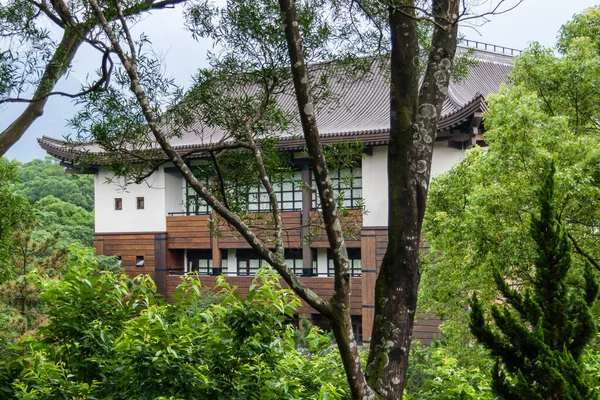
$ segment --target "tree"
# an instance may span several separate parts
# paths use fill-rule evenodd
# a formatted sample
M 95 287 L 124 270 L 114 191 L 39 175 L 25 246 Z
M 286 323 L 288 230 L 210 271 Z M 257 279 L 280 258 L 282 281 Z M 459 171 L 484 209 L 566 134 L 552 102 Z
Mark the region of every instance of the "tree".
M 125 20 L 113 25 L 105 15 L 105 6 L 93 0 L 90 4 L 123 68 L 121 85 L 131 89 L 129 95 L 114 87 L 99 95 L 87 96 L 85 111 L 72 121 L 81 135 L 91 135 L 110 155 L 116 172 L 139 181 L 164 162 L 171 161 L 204 201 L 243 236 L 301 298 L 331 321 L 353 398 L 383 397 L 397 399 L 402 397 L 419 282 L 418 250 L 437 124 L 449 82 L 456 48 L 458 21 L 470 17 L 465 4 L 455 0 L 435 0 L 427 7 L 413 1 L 387 3 L 371 2 L 296 2 L 289 0 L 256 2 L 231 0 L 224 9 L 214 8 L 203 2 L 194 6 L 189 13 L 194 34 L 212 38 L 223 49 L 211 58 L 211 69 L 200 71 L 196 87 L 186 97 L 172 90 L 172 82 L 160 78 L 160 65 L 133 39 Z M 388 160 L 390 201 L 389 245 L 377 283 L 376 319 L 366 375 L 362 368 L 350 320 L 350 271 L 342 224 L 336 203 L 314 111 L 327 96 L 327 81 L 343 78 L 350 70 L 347 62 L 376 63 L 380 58 L 359 58 L 375 49 L 385 52 L 388 41 L 391 47 L 391 130 Z M 287 268 L 284 257 L 282 222 L 272 178 L 286 164 L 272 163 L 274 136 L 286 132 L 295 118 L 299 118 L 315 178 L 325 227 L 335 266 L 335 295 L 330 299 L 320 298 Z M 231 189 L 220 173 L 231 161 L 227 157 L 251 159 L 251 182 L 261 184 L 270 199 L 272 236 L 265 242 L 250 226 L 248 214 L 238 213 L 229 200 Z M 217 182 L 213 186 L 196 176 L 170 142 L 195 120 L 224 134 L 224 140 L 201 149 L 210 155 Z M 291 80 L 296 94 L 297 112 L 292 113 L 279 107 L 275 100 Z M 419 67 L 419 20 L 430 24 L 425 66 Z M 312 61 L 321 62 L 313 71 L 307 64 Z M 345 62 L 346 68 L 337 71 L 339 59 Z M 388 29 L 392 32 L 389 39 L 382 33 Z M 161 153 L 154 150 L 153 143 L 160 145 Z M 115 7 L 118 15 L 121 7 L 117 0 Z M 422 72 L 423 84 L 418 88 Z
M 515 289 L 498 272 L 494 275 L 496 283 L 505 300 L 505 306 L 492 305 L 492 316 L 497 330 L 493 329 L 487 321 L 481 304 L 474 293 L 470 303 L 472 310 L 470 314 L 469 327 L 476 338 L 484 344 L 498 360 L 493 371 L 493 389 L 496 394 L 507 399 L 589 399 L 598 397 L 587 380 L 580 359 L 583 350 L 597 334 L 597 329 L 590 310 L 598 295 L 599 287 L 590 263 L 586 261 L 584 287 L 581 292 L 569 287 L 567 281 L 572 264 L 567 234 L 558 222 L 554 198 L 554 166 L 547 171 L 539 196 L 540 216 L 533 218 L 531 225 L 531 235 L 535 239 L 537 255 L 533 268 L 532 291 Z
M 36 159 L 22 165 L 17 168 L 18 174 L 18 179 L 15 186 L 15 192 L 24 197 L 32 204 L 48 196 L 52 196 L 63 201 L 83 208 L 88 211 L 93 211 L 94 207 L 94 186 L 93 177 L 86 175 L 80 175 L 66 174 L 64 170 L 55 159 L 48 156 L 44 160 Z
M 575 270 L 583 275 L 583 260 L 587 260 L 600 271 L 600 236 L 595 227 L 600 226 L 600 192 L 597 150 L 600 146 L 600 133 L 597 122 L 599 113 L 598 67 L 600 60 L 594 36 L 584 36 L 584 30 L 581 36 L 561 34 L 560 45 L 561 56 L 557 57 L 554 51 L 535 44 L 515 61 L 511 86 L 488 98 L 490 108 L 485 118 L 487 150 L 475 149 L 468 152 L 466 158 L 451 171 L 432 181 L 425 224 L 425 237 L 430 247 L 430 258 L 424 268 L 420 303 L 427 309 L 436 311 L 446 318 L 458 338 L 467 346 L 472 337 L 465 330 L 467 300 L 473 290 L 477 290 L 483 303 L 495 300 L 496 293 L 492 271 L 498 268 L 506 279 L 527 284 L 532 281 L 528 267 L 535 259 L 534 243 L 529 232 L 530 216 L 540 206 L 535 200 L 535 188 L 540 186 L 548 158 L 552 159 L 556 167 L 556 200 L 559 222 L 565 229 L 573 247 Z M 560 32 L 575 32 L 572 27 L 575 22 L 598 11 L 592 8 L 565 25 Z
M 81 94 L 101 89 L 110 81 L 113 69 L 110 48 L 104 47 L 96 39 L 98 32 L 98 23 L 86 2 L 57 0 L 49 3 L 24 0 L 10 0 L 0 5 L 0 36 L 12 38 L 3 42 L 0 51 L 0 104 L 11 103 L 23 103 L 28 104 L 25 109 L 4 131 L 0 132 L 0 156 L 4 155 L 11 146 L 18 141 L 35 120 L 43 114 L 45 104 L 51 96 L 59 95 L 75 98 Z M 86 42 L 102 54 L 101 75 L 97 81 L 82 89 L 82 93 L 65 93 L 54 90 L 59 80 L 69 71 L 71 64 L 80 46 Z M 161 0 L 159 1 L 127 1 L 123 3 L 122 18 L 132 19 L 145 12 L 162 9 L 182 2 L 185 0 Z M 106 8 L 106 15 L 109 20 L 117 18 L 115 11 Z M 59 40 L 54 40 L 50 27 L 62 32 Z M 33 91 L 31 98 L 22 97 Z

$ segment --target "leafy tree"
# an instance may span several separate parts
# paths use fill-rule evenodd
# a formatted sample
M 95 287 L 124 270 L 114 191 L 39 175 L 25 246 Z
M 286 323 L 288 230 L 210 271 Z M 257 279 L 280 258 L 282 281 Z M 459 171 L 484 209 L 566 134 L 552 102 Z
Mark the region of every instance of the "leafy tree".
M 425 237 L 431 248 L 423 273 L 420 304 L 446 318 L 456 339 L 468 345 L 472 337 L 466 332 L 466 306 L 469 295 L 476 289 L 482 303 L 494 301 L 496 293 L 492 271 L 497 268 L 505 278 L 528 285 L 532 281 L 529 268 L 536 258 L 534 242 L 529 232 L 530 217 L 540 207 L 536 201 L 535 188 L 541 185 L 548 158 L 552 159 L 556 167 L 556 200 L 559 221 L 573 246 L 574 260 L 573 274 L 576 279 L 582 280 L 584 259 L 600 270 L 600 234 L 595 227 L 600 226 L 600 169 L 596 153 L 600 146 L 600 131 L 597 124 L 600 100 L 598 67 L 600 55 L 593 43 L 597 38 L 583 35 L 586 30 L 577 30 L 579 36 L 563 34 L 559 47 L 562 54 L 559 58 L 550 50 L 535 44 L 515 61 L 511 86 L 488 98 L 490 109 L 486 116 L 485 140 L 490 146 L 485 150 L 477 148 L 469 151 L 464 160 L 451 171 L 433 180 L 428 200 L 428 212 L 424 223 Z M 598 11 L 592 8 L 564 26 L 561 32 L 575 32 L 573 25 Z
M 66 174 L 64 168 L 60 166 L 56 160 L 48 155 L 44 160 L 36 159 L 22 165 L 18 169 L 18 182 L 15 186 L 15 192 L 28 200 L 33 204 L 48 196 L 52 196 L 65 202 L 81 207 L 89 212 L 94 210 L 94 186 L 93 177 L 89 175 L 74 175 Z
M 268 399 L 347 399 L 349 393 L 338 355 L 329 339 L 314 328 L 306 336 L 307 347 L 299 348 L 294 340 L 294 328 L 285 322 L 294 312 L 300 300 L 288 289 L 281 289 L 277 275 L 271 271 L 261 270 L 246 297 L 242 298 L 221 279 L 219 285 L 221 302 L 209 304 L 203 300 L 204 292 L 193 277 L 179 287 L 173 305 L 155 299 L 155 288 L 150 279 L 141 277 L 134 280 L 107 272 L 98 273 L 91 253 L 72 253 L 70 269 L 63 280 L 43 281 L 43 298 L 48 302 L 50 319 L 48 324 L 39 330 L 40 338 L 35 337 L 22 344 L 25 353 L 0 361 L 0 387 L 19 398 L 82 398 L 145 399 L 168 398 L 203 399 L 261 398 Z
M 38 210 L 37 217 L 39 223 L 35 231 L 36 236 L 42 238 L 58 234 L 58 245 L 64 248 L 68 248 L 77 242 L 86 247 L 92 247 L 94 230 L 94 214 L 80 207 L 68 202 L 63 201 L 50 195 L 43 198 L 36 203 L 34 207 Z
M 14 185 L 16 177 L 16 166 L 4 158 L 0 158 L 0 208 L 2 211 L 0 214 L 0 263 L 5 262 L 8 256 L 10 249 L 10 240 L 14 231 L 18 230 L 21 226 L 31 220 L 31 210 L 27 201 L 21 196 L 14 194 Z M 2 281 L 1 273 L 0 271 L 0 281 Z
M 591 264 L 587 261 L 585 269 L 585 287 L 581 292 L 568 286 L 567 280 L 572 264 L 568 238 L 564 230 L 557 221 L 554 196 L 554 166 L 547 173 L 539 195 L 540 216 L 532 219 L 531 234 L 536 244 L 537 255 L 533 270 L 532 290 L 514 289 L 499 273 L 495 273 L 495 281 L 507 304 L 492 306 L 492 315 L 497 331 L 487 321 L 481 304 L 474 293 L 470 303 L 471 308 L 469 327 L 475 336 L 498 360 L 493 371 L 493 389 L 496 394 L 507 399 L 588 399 L 597 398 L 586 377 L 580 360 L 583 350 L 598 333 L 590 309 L 598 295 L 599 288 Z

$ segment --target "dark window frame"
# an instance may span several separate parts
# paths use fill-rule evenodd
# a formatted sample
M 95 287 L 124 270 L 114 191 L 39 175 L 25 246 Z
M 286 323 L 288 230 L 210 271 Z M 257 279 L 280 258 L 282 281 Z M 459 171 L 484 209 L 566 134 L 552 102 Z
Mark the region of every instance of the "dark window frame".
M 138 268 L 144 267 L 145 263 L 145 259 L 144 255 L 140 255 L 136 256 L 136 261 L 135 265 L 137 269 Z
M 344 192 L 344 197 L 343 204 L 346 209 L 361 209 L 364 203 L 362 179 L 362 167 L 355 167 L 353 168 L 346 168 L 339 170 L 330 171 L 329 175 L 332 184 L 334 199 L 337 200 L 341 192 Z M 317 200 L 317 190 L 313 183 L 312 192 L 312 209 L 320 209 L 320 204 Z M 349 188 L 347 187 L 346 182 L 348 176 L 352 178 Z M 348 175 L 345 175 L 345 171 L 348 171 Z
M 121 198 L 114 198 L 114 206 L 115 210 L 122 210 L 123 208 L 123 199 Z
M 145 209 L 145 198 L 143 197 L 137 197 L 136 200 L 137 209 L 140 210 Z
M 192 186 L 186 181 L 185 186 L 185 203 L 186 215 L 207 215 L 212 213 L 212 209 L 198 194 Z M 209 179 L 207 178 L 204 179 L 198 178 L 206 187 L 209 187 Z
M 361 277 L 362 271 L 361 248 L 347 248 L 350 266 L 350 272 L 352 277 Z M 327 276 L 334 276 L 335 274 L 333 266 L 333 262 L 331 249 L 327 249 Z
M 280 211 L 302 211 L 302 199 L 304 184 L 301 171 L 294 171 L 294 178 L 290 180 L 282 180 L 278 182 L 271 182 L 273 189 L 277 196 Z M 268 195 L 262 184 L 254 188 L 251 188 L 248 194 L 248 202 L 247 206 L 249 212 L 267 212 L 272 211 L 271 203 Z M 291 199 L 283 199 L 289 195 L 291 193 Z M 288 185 L 292 185 L 288 189 Z

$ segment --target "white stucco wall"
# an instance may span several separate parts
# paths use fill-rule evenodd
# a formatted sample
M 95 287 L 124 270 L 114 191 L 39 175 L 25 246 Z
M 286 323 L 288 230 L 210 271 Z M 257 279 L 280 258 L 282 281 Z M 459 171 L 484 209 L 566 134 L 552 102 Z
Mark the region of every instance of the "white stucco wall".
M 376 227 L 387 226 L 388 222 L 388 194 L 387 187 L 388 183 L 387 174 L 387 146 L 379 146 L 373 148 L 372 155 L 366 155 L 362 161 L 363 193 L 367 213 L 363 217 L 363 226 L 368 227 Z M 452 148 L 446 147 L 444 142 L 437 142 L 434 147 L 431 171 L 431 177 L 441 174 L 449 170 L 459 161 L 464 157 L 465 151 Z
M 388 220 L 388 207 L 387 209 L 388 195 L 387 162 L 387 146 L 373 147 L 372 155 L 366 155 L 362 160 L 362 173 L 363 195 L 365 202 L 366 213 L 363 217 L 363 226 L 368 227 L 387 226 Z
M 184 201 L 185 179 L 178 173 L 165 173 L 164 175 L 166 191 L 165 192 L 165 201 L 166 213 L 178 212 L 182 212 L 186 210 Z
M 145 183 L 133 184 L 123 187 L 121 178 L 116 178 L 114 183 L 107 182 L 107 177 L 112 177 L 111 173 L 102 170 L 95 175 L 95 233 L 128 232 L 166 232 L 165 190 L 164 171 L 161 169 L 150 176 Z M 137 210 L 137 197 L 144 197 L 145 209 Z M 122 198 L 122 210 L 115 210 L 115 198 Z
M 446 147 L 444 142 L 437 142 L 435 145 L 433 155 L 431 171 L 431 177 L 442 174 L 450 169 L 465 156 L 465 150 L 460 150 L 448 147 Z

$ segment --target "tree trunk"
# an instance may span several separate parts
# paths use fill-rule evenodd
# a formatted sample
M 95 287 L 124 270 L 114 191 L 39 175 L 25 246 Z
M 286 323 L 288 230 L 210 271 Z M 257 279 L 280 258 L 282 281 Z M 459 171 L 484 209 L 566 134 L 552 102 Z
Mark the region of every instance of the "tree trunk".
M 0 156 L 4 155 L 24 134 L 27 130 L 43 113 L 45 105 L 48 99 L 48 94 L 52 92 L 58 81 L 66 72 L 72 61 L 79 47 L 83 42 L 88 31 L 77 32 L 72 29 L 65 29 L 63 36 L 52 58 L 48 63 L 45 69 L 37 89 L 31 101 L 26 108 L 4 131 L 0 133 Z
M 289 53 L 295 92 L 303 131 L 320 199 L 322 200 L 322 211 L 324 223 L 330 247 L 332 251 L 335 273 L 334 294 L 330 302 L 332 313 L 329 317 L 332 323 L 332 327 L 340 353 L 353 399 L 367 399 L 375 395 L 367 384 L 362 368 L 355 338 L 352 329 L 350 309 L 351 281 L 350 267 L 340 219 L 336 209 L 335 197 L 326 162 L 319 136 L 318 127 L 314 112 L 314 104 L 311 96 L 308 75 L 308 70 L 303 56 L 302 41 L 298 25 L 294 0 L 278 0 L 285 26 L 285 32 Z
M 419 249 L 421 229 L 429 181 L 433 149 L 437 128 L 437 123 L 447 91 L 452 63 L 456 49 L 457 31 L 458 0 L 440 0 L 434 2 L 433 8 L 436 21 L 429 58 L 420 93 L 418 89 L 419 81 L 417 23 L 411 1 L 407 6 L 390 6 L 389 15 L 392 48 L 391 56 L 390 121 L 390 138 L 388 154 L 389 240 L 375 288 L 375 314 L 367 372 L 369 385 L 381 396 L 388 399 L 401 399 L 405 385 L 420 276 L 419 269 Z

